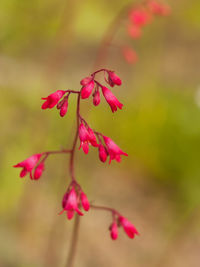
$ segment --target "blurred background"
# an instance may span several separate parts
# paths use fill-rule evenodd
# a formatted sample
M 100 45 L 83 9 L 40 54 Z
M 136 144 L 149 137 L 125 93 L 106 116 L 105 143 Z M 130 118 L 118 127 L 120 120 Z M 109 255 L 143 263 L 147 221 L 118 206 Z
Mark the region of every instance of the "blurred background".
M 78 180 L 89 197 L 95 204 L 115 207 L 137 227 L 141 235 L 133 240 L 128 239 L 121 229 L 118 240 L 114 242 L 110 239 L 108 229 L 112 218 L 106 212 L 93 210 L 84 216 L 81 221 L 81 229 L 75 266 L 100 267 L 106 266 L 125 267 L 198 267 L 200 260 L 200 161 L 200 4 L 199 0 L 168 1 L 172 8 L 172 15 L 164 18 L 158 18 L 144 30 L 143 38 L 136 41 L 130 40 L 126 31 L 127 19 L 123 20 L 110 47 L 105 67 L 116 71 L 123 81 L 123 86 L 112 90 L 124 105 L 123 110 L 112 114 L 109 107 L 102 98 L 102 104 L 95 108 L 91 104 L 91 99 L 85 101 L 81 106 L 81 112 L 91 126 L 113 139 L 130 157 L 122 159 L 122 163 L 102 164 L 98 159 L 97 151 L 93 148 L 86 157 L 81 151 L 76 154 L 76 171 Z M 33 154 L 48 150 L 54 150 L 70 146 L 74 132 L 75 118 L 75 96 L 71 97 L 67 116 L 61 119 L 56 109 L 41 111 L 41 98 L 59 89 L 80 89 L 80 80 L 92 72 L 102 39 L 110 24 L 124 6 L 131 2 L 126 0 L 97 1 L 87 0 L 51 0 L 35 1 L 0 0 L 0 118 L 1 122 L 0 141 L 0 267 L 25 267 L 64 266 L 69 246 L 73 222 L 67 221 L 66 217 L 57 215 L 61 208 L 61 200 L 69 183 L 68 162 L 68 155 L 57 155 L 49 157 L 44 174 L 39 181 L 31 181 L 28 176 L 23 179 L 19 179 L 19 170 L 11 167 Z M 134 65 L 127 64 L 119 52 L 118 46 L 123 42 L 135 48 L 140 60 Z

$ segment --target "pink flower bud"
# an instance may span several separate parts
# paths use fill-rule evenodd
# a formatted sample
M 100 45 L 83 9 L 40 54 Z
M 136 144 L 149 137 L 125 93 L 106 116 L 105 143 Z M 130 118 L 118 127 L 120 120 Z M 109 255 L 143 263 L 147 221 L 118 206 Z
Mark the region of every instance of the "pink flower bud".
M 129 156 L 128 155 L 128 154 L 122 151 L 119 147 L 120 146 L 117 146 L 111 138 L 104 136 L 103 135 L 104 141 L 105 142 L 108 152 L 109 156 L 110 154 L 110 159 L 109 163 L 111 163 L 112 160 L 117 160 L 115 161 L 120 162 L 121 160 L 121 155 Z
M 101 143 L 99 146 L 99 158 L 102 162 L 106 162 L 108 154 L 106 149 Z
M 138 56 L 136 52 L 132 48 L 128 47 L 123 47 L 122 49 L 122 53 L 124 57 L 124 59 L 125 59 L 127 63 L 132 64 L 136 63 L 138 60 Z
M 84 99 L 88 98 L 91 94 L 93 89 L 94 89 L 94 85 L 95 85 L 93 80 L 91 80 L 88 84 L 84 85 L 81 90 L 81 98 Z
M 12 166 L 16 168 L 19 167 L 23 168 L 20 174 L 20 176 L 21 178 L 25 176 L 28 173 L 32 174 L 31 173 L 31 172 L 35 167 L 40 159 L 42 155 L 43 154 L 35 154 L 21 162 L 16 165 Z
M 61 90 L 57 90 L 57 91 L 51 94 L 48 97 L 44 98 L 41 99 L 46 100 L 43 104 L 41 108 L 44 109 L 50 108 L 48 109 L 50 109 L 54 107 L 63 96 L 65 93 L 65 91 Z
M 64 210 L 66 210 L 67 211 L 68 219 L 73 217 L 69 216 L 72 215 L 72 211 L 76 211 L 78 214 L 82 216 L 84 214 L 79 210 L 78 205 L 78 200 L 76 192 L 74 188 L 74 186 L 69 192 L 67 196 L 67 199 L 62 202 L 62 204 L 65 204 Z
M 141 28 L 138 26 L 132 24 L 128 26 L 128 33 L 131 38 L 135 39 L 139 39 L 141 37 L 142 33 Z
M 62 105 L 60 109 L 60 116 L 63 117 L 64 117 L 67 112 L 68 108 L 68 99 L 66 99 L 64 103 Z
M 89 135 L 88 140 L 91 144 L 92 146 L 97 147 L 99 146 L 97 142 L 96 137 L 92 129 L 90 128 L 88 128 L 88 133 Z
M 171 10 L 170 6 L 166 5 L 167 4 L 162 4 L 154 0 L 150 1 L 149 1 L 148 5 L 151 12 L 156 15 L 165 16 L 170 15 L 171 11 Z
M 87 211 L 90 209 L 90 204 L 86 195 L 82 190 L 80 197 L 81 197 L 81 202 L 84 210 Z
M 81 80 L 80 84 L 83 86 L 87 85 L 89 83 L 94 79 L 90 76 L 91 77 L 87 77 Z
M 38 180 L 41 176 L 44 170 L 44 164 L 42 161 L 35 169 L 33 177 L 34 180 Z
M 110 227 L 110 234 L 112 239 L 115 240 L 118 238 L 118 230 L 117 223 L 115 222 L 113 222 Z
M 138 231 L 137 230 L 132 223 L 128 221 L 125 217 L 121 216 L 120 215 L 119 220 L 120 226 L 121 224 L 125 232 L 130 238 L 134 238 L 135 235 L 139 235 Z
M 79 149 L 81 149 L 82 148 L 85 154 L 87 154 L 89 150 L 88 139 L 89 141 L 89 135 L 88 131 L 83 123 L 81 123 L 79 127 L 79 131 L 80 145 Z
M 151 16 L 149 12 L 144 8 L 143 7 L 140 7 L 132 9 L 129 15 L 129 17 L 131 21 L 134 25 L 136 25 L 140 27 L 144 26 L 149 23 L 151 22 Z
M 123 104 L 118 101 L 118 100 L 109 89 L 104 86 L 102 86 L 102 91 L 105 98 L 108 104 L 109 104 L 112 111 L 113 112 L 117 111 L 117 108 L 122 109 L 123 105 Z
M 111 87 L 114 87 L 112 86 L 116 85 L 120 86 L 122 83 L 121 78 L 120 80 L 119 76 L 116 75 L 115 72 L 111 71 L 108 71 L 108 82 Z
M 100 94 L 98 89 L 93 95 L 93 102 L 94 106 L 96 106 L 100 104 Z

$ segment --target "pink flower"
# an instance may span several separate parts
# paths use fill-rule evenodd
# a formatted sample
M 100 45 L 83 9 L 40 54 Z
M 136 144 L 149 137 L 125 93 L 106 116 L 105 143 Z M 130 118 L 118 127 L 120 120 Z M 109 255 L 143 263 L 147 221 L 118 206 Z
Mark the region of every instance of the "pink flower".
M 118 238 L 118 230 L 117 223 L 115 222 L 113 222 L 110 227 L 110 234 L 112 239 L 115 240 Z
M 128 33 L 131 38 L 135 39 L 139 39 L 141 37 L 142 33 L 141 28 L 139 26 L 131 24 L 131 25 L 128 26 Z
M 57 91 L 51 94 L 47 97 L 46 98 L 42 98 L 43 100 L 47 100 L 42 104 L 42 107 L 40 108 L 45 109 L 49 108 L 50 109 L 54 107 L 63 96 L 65 93 L 65 91 L 61 90 L 57 90 Z
M 68 99 L 66 99 L 62 105 L 60 109 L 60 116 L 63 117 L 64 117 L 67 112 L 68 108 Z
M 44 164 L 42 161 L 35 169 L 33 177 L 34 180 L 38 180 L 41 176 L 44 170 Z
M 120 86 L 122 83 L 121 79 L 116 75 L 114 71 L 108 71 L 108 82 L 111 87 L 115 87 L 113 86 L 116 85 Z
M 146 9 L 142 7 L 137 7 L 139 8 L 135 8 L 132 10 L 131 11 L 129 15 L 131 22 L 136 25 L 140 27 L 141 27 L 149 23 L 150 23 L 151 19 L 151 16 Z
M 82 87 L 81 92 L 81 98 L 84 99 L 88 98 L 91 94 L 95 84 L 94 85 L 94 80 L 91 80 L 91 81 Z
M 112 111 L 113 112 L 117 111 L 117 108 L 122 109 L 123 105 L 123 104 L 118 101 L 118 100 L 109 89 L 104 86 L 102 86 L 102 91 L 105 98 L 108 104 L 109 104 Z
M 88 134 L 89 134 L 88 138 L 88 142 L 90 142 L 92 146 L 97 147 L 99 146 L 97 142 L 96 137 L 92 129 L 90 128 L 88 128 Z
M 93 95 L 93 102 L 94 106 L 96 106 L 100 104 L 100 94 L 98 89 L 96 92 L 95 90 L 95 93 Z
M 82 204 L 84 210 L 87 211 L 90 209 L 90 204 L 88 200 L 87 195 L 82 191 L 80 196 L 81 200 L 81 204 Z
M 99 146 L 96 140 L 96 137 L 92 129 L 88 127 L 88 130 L 82 122 L 79 127 L 79 133 L 80 143 L 81 141 L 79 149 L 82 148 L 85 154 L 88 154 L 89 150 L 89 144 L 90 144 L 95 147 L 97 147 Z
M 87 77 L 81 80 L 80 84 L 83 86 L 87 85 L 89 83 L 94 79 L 90 76 L 91 77 Z
M 37 164 L 40 159 L 40 157 L 43 155 L 41 154 L 35 154 L 21 162 L 16 165 L 12 166 L 16 168 L 19 167 L 23 168 L 20 174 L 20 176 L 21 178 L 25 176 L 28 173 L 30 173 L 30 177 L 32 177 L 31 174 L 31 172 Z
M 105 147 L 101 144 L 99 146 L 99 158 L 102 162 L 106 162 L 108 154 L 108 153 Z
M 120 215 L 119 220 L 120 226 L 121 224 L 123 228 L 126 233 L 130 238 L 134 238 L 135 235 L 139 235 L 138 231 L 137 230 L 132 223 L 128 221 L 125 217 L 121 216 Z
M 116 160 L 118 162 L 122 161 L 121 160 L 121 155 L 129 156 L 128 155 L 128 154 L 122 151 L 114 142 L 111 138 L 104 136 L 103 135 L 104 141 L 105 142 L 108 152 L 109 156 L 110 154 L 110 159 L 109 164 L 110 164 L 112 160 Z
M 79 210 L 78 205 L 78 200 L 76 192 L 74 188 L 74 186 L 69 192 L 64 195 L 62 203 L 63 207 L 63 211 L 61 212 L 62 214 L 64 210 L 65 212 L 66 210 L 68 219 L 72 219 L 74 215 L 74 212 L 76 212 L 81 216 L 83 216 L 83 213 Z
M 129 47 L 123 47 L 122 49 L 122 53 L 124 57 L 124 59 L 128 62 L 126 63 L 132 64 L 136 63 L 138 61 L 138 57 L 136 51 Z
M 171 10 L 170 6 L 163 4 L 160 3 L 154 0 L 150 1 L 149 1 L 148 5 L 151 12 L 156 15 L 165 16 L 169 15 L 171 12 Z

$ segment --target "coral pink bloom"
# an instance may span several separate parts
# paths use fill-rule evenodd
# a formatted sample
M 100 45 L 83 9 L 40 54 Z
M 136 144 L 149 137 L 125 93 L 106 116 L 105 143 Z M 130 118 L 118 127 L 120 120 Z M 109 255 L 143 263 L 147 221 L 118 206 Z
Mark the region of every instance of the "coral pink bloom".
M 76 192 L 74 188 L 72 188 L 66 197 L 66 193 L 65 195 L 62 204 L 65 204 L 64 208 L 67 212 L 68 219 L 71 219 L 73 217 L 74 213 L 75 212 L 76 212 L 80 215 L 82 216 L 84 214 L 79 210 L 78 205 L 78 200 Z
M 99 158 L 102 162 L 106 162 L 108 154 L 108 153 L 105 147 L 101 144 L 99 146 Z
M 14 167 L 16 167 L 14 168 L 19 167 L 23 168 L 20 174 L 20 176 L 21 178 L 25 176 L 28 173 L 30 173 L 30 178 L 31 176 L 31 172 L 34 168 L 40 159 L 40 157 L 43 155 L 41 154 L 35 154 L 21 162 L 16 165 L 12 166 Z
M 141 7 L 137 8 L 136 8 L 132 10 L 131 11 L 129 15 L 130 19 L 133 24 L 138 26 L 141 27 L 149 23 L 150 23 L 151 19 L 151 16 L 145 8 Z
M 156 15 L 165 16 L 169 15 L 171 12 L 171 10 L 170 6 L 163 4 L 160 3 L 154 0 L 150 1 L 149 1 L 148 5 L 151 12 Z
M 135 39 L 139 39 L 141 37 L 142 33 L 141 28 L 138 26 L 132 24 L 128 26 L 128 33 L 131 38 Z
M 132 48 L 128 47 L 123 47 L 122 49 L 122 53 L 124 57 L 124 59 L 125 59 L 127 63 L 132 64 L 136 63 L 138 60 L 138 56 L 136 52 Z
M 118 238 L 118 229 L 116 221 L 115 223 L 114 221 L 110 227 L 110 234 L 112 239 L 115 240 Z
M 108 104 L 109 104 L 112 111 L 113 112 L 117 111 L 117 108 L 122 109 L 123 105 L 123 104 L 118 101 L 118 100 L 109 89 L 104 86 L 102 86 L 102 91 L 105 98 Z
M 79 149 L 82 148 L 85 154 L 87 154 L 89 150 L 89 146 L 88 142 L 89 138 L 89 134 L 88 131 L 83 123 L 81 123 L 79 127 L 79 131 L 80 145 Z
M 108 71 L 108 82 L 111 87 L 115 87 L 113 86 L 116 85 L 120 86 L 122 83 L 121 78 L 120 80 L 119 76 L 116 75 L 115 72 L 111 71 Z
M 94 79 L 90 76 L 91 77 L 87 77 L 81 80 L 80 84 L 83 86 L 87 85 L 89 83 Z
M 90 128 L 88 128 L 88 132 L 89 136 L 88 135 L 88 140 L 91 144 L 92 146 L 97 147 L 99 146 L 97 142 L 96 137 L 92 129 Z
M 44 170 L 44 164 L 42 161 L 35 169 L 33 177 L 34 180 L 38 180 L 41 176 Z
M 104 141 L 105 143 L 108 151 L 109 157 L 110 155 L 110 159 L 109 163 L 111 163 L 112 160 L 116 160 L 118 162 L 122 161 L 121 160 L 121 155 L 129 156 L 128 155 L 128 154 L 124 152 L 117 146 L 111 138 L 104 136 L 103 135 Z
M 91 94 L 95 84 L 94 85 L 94 80 L 91 80 L 91 81 L 82 87 L 81 92 L 81 98 L 84 99 L 88 98 Z
M 62 105 L 60 109 L 60 116 L 63 117 L 64 117 L 67 112 L 68 108 L 68 99 L 66 99 Z
M 119 220 L 120 226 L 121 224 L 123 228 L 126 233 L 130 238 L 134 238 L 135 235 L 139 235 L 138 231 L 137 230 L 132 223 L 128 221 L 125 217 L 121 216 L 120 215 Z
M 61 90 L 57 90 L 57 91 L 51 94 L 48 97 L 44 98 L 41 99 L 46 100 L 43 104 L 41 108 L 44 109 L 50 108 L 48 109 L 50 109 L 54 107 L 63 96 L 65 93 L 65 91 Z
M 98 89 L 93 95 L 93 102 L 94 106 L 98 106 L 100 103 L 100 94 Z
M 81 200 L 81 203 L 84 210 L 87 211 L 90 209 L 90 204 L 88 200 L 87 195 L 82 191 L 80 196 Z

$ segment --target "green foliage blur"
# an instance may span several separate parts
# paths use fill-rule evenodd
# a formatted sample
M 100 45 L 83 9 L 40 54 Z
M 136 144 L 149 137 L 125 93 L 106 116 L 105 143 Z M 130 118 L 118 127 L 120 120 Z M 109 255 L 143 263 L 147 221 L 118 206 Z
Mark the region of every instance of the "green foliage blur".
M 41 98 L 58 89 L 70 88 L 79 89 L 81 79 L 92 72 L 99 45 L 108 26 L 121 9 L 130 1 L 53 0 L 33 1 L 1 0 L 0 7 L 0 119 L 1 123 L 0 140 L 1 149 L 0 158 L 0 235 L 3 241 L 0 245 L 0 266 L 46 266 L 42 260 L 38 264 L 38 259 L 42 257 L 39 252 L 32 251 L 32 256 L 21 257 L 18 251 L 25 250 L 29 254 L 26 236 L 28 231 L 30 240 L 34 235 L 28 225 L 33 226 L 33 222 L 29 223 L 30 218 L 23 214 L 33 209 L 37 224 L 42 212 L 51 217 L 60 209 L 60 202 L 66 187 L 67 158 L 60 156 L 49 159 L 44 175 L 38 183 L 33 183 L 27 178 L 19 180 L 19 171 L 11 166 L 33 154 L 47 150 L 56 150 L 62 147 L 67 147 L 71 144 L 74 128 L 75 97 L 71 96 L 68 114 L 64 118 L 60 118 L 56 109 L 48 111 L 41 111 Z M 129 158 L 123 158 L 121 164 L 113 164 L 109 167 L 98 162 L 97 152 L 92 150 L 87 157 L 78 152 L 77 172 L 86 191 L 95 199 L 94 185 L 89 182 L 105 168 L 111 178 L 118 172 L 125 176 L 122 194 L 128 184 L 128 179 L 146 184 L 158 195 L 162 192 L 168 201 L 165 208 L 174 210 L 177 215 L 177 225 L 171 227 L 177 228 L 183 217 L 190 216 L 190 211 L 199 206 L 200 200 L 200 83 L 199 75 L 200 55 L 200 2 L 196 0 L 168 1 L 172 7 L 172 16 L 165 18 L 159 18 L 145 29 L 143 37 L 138 41 L 133 41 L 128 38 L 125 27 L 126 19 L 115 37 L 116 46 L 110 47 L 109 54 L 105 67 L 115 70 L 123 80 L 123 86 L 112 90 L 125 106 L 122 110 L 112 114 L 104 100 L 97 108 L 91 107 L 91 99 L 81 105 L 81 113 L 86 116 L 90 125 L 109 136 L 125 151 L 129 154 Z M 117 48 L 123 41 L 128 43 L 135 48 L 139 56 L 139 62 L 134 65 L 129 65 L 124 61 Z M 148 266 L 138 260 L 138 266 Z M 39 230 L 42 225 L 37 225 L 35 231 Z M 44 224 L 42 230 L 47 235 L 50 231 L 45 232 Z M 109 177 L 105 176 L 106 181 L 109 185 Z M 39 211 L 34 211 L 34 203 Z M 33 244 L 39 245 L 34 239 Z M 130 196 L 130 201 L 136 201 Z M 109 266 L 102 264 L 94 266 Z M 61 266 L 53 264 L 47 266 Z M 119 264 L 114 266 L 124 266 Z

